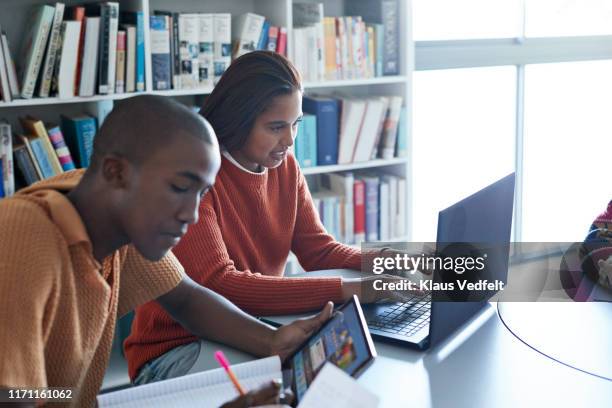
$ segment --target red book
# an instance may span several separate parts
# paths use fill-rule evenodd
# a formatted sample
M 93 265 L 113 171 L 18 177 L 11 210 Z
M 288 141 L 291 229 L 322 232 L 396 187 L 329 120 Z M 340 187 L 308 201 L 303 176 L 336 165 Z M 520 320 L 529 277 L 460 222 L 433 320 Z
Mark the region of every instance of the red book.
M 286 51 L 287 39 L 287 31 L 285 27 L 280 27 L 276 51 L 278 53 L 285 56 L 287 55 Z
M 81 21 L 81 28 L 80 32 L 78 49 L 77 62 L 76 72 L 75 77 L 75 84 L 74 88 L 75 92 L 75 95 L 79 95 L 79 90 L 81 71 L 82 59 L 84 44 L 85 26 L 87 25 L 84 23 L 85 13 L 85 7 L 81 6 L 77 6 L 72 8 L 72 20 L 77 21 Z
M 366 239 L 365 230 L 365 217 L 366 213 L 365 204 L 365 182 L 362 180 L 355 180 L 353 186 L 354 217 L 354 240 L 355 244 L 360 244 Z

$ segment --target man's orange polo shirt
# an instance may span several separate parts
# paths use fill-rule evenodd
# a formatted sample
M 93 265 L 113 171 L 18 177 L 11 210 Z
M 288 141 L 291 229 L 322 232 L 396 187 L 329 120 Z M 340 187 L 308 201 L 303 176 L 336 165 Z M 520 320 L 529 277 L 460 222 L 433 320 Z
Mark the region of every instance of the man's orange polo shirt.
M 95 405 L 95 399 L 101 385 L 109 357 L 117 318 L 141 304 L 156 298 L 174 288 L 183 278 L 183 268 L 170 252 L 165 258 L 155 263 L 147 261 L 131 246 L 126 246 L 104 259 L 101 265 L 93 258 L 92 245 L 80 216 L 64 194 L 76 186 L 84 172 L 76 170 L 36 184 L 22 191 L 12 198 L 0 200 L 0 323 L 0 388 L 62 387 L 74 389 L 73 398 L 69 405 L 83 407 Z

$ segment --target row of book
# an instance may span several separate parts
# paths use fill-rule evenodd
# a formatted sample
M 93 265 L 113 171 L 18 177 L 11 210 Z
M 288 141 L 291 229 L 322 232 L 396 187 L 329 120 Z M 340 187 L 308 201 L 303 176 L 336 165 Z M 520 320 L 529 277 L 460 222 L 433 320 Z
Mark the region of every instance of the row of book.
M 263 16 L 252 13 L 246 13 L 232 18 L 230 13 L 175 13 L 164 11 L 155 11 L 150 18 L 150 36 L 153 78 L 153 90 L 190 89 L 215 85 L 233 59 L 247 52 L 259 49 L 266 49 L 286 55 L 287 28 L 274 26 Z
M 141 91 L 145 91 L 145 71 L 144 28 L 142 12 L 120 12 L 118 2 L 92 3 L 82 6 L 66 7 L 64 3 L 59 2 L 54 5 L 36 5 L 32 10 L 17 64 L 18 72 L 14 73 L 14 63 L 7 46 L 0 57 L 5 62 L 0 68 L 0 92 L 5 103 L 15 98 L 49 97 L 70 98 L 76 96 L 92 96 L 96 94 L 108 94 Z
M 293 151 L 302 168 L 324 165 L 345 164 L 368 161 L 376 158 L 387 159 L 395 157 L 403 157 L 407 155 L 406 140 L 406 111 L 402 104 L 403 98 L 398 96 L 361 98 L 351 98 L 319 96 L 304 96 L 302 106 L 305 114 L 299 124 Z
M 320 219 L 327 231 L 339 241 L 348 244 L 359 244 L 364 241 L 387 241 L 405 236 L 406 214 L 406 179 L 392 175 L 354 174 L 350 172 L 325 174 L 316 179 L 315 189 L 312 195 L 315 207 L 318 211 Z
M 62 115 L 60 125 L 46 124 L 41 120 L 28 115 L 19 119 L 23 133 L 14 133 L 10 124 L 5 121 L 0 122 L 0 156 L 2 176 L 2 189 L 0 197 L 13 195 L 16 190 L 40 180 L 57 175 L 70 170 L 88 166 L 93 147 L 93 142 L 97 129 L 97 118 L 87 114 L 70 116 Z
M 293 38 L 294 62 L 306 81 L 351 79 L 359 79 L 399 74 L 399 41 L 398 37 L 399 23 L 399 2 L 395 0 L 386 0 L 379 2 L 358 0 L 345 3 L 345 11 L 351 15 L 336 17 L 324 17 L 324 3 L 293 3 Z

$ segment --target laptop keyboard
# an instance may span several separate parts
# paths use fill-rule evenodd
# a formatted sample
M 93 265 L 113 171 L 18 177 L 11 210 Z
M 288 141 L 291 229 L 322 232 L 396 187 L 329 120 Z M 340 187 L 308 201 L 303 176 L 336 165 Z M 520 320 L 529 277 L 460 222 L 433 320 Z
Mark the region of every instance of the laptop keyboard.
M 369 328 L 378 330 L 383 332 L 402 335 L 407 337 L 414 334 L 429 323 L 431 306 L 431 294 L 424 297 L 417 297 L 402 303 L 391 304 L 378 314 L 367 321 Z

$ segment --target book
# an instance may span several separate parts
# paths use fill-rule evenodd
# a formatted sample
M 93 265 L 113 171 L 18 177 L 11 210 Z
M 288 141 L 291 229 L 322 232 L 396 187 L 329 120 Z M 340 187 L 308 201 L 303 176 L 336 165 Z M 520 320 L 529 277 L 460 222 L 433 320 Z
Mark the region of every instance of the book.
M 17 145 L 13 149 L 13 153 L 15 168 L 19 170 L 24 180 L 27 185 L 37 182 L 41 179 L 35 166 L 33 159 L 30 155 L 26 146 L 22 143 Z
M 125 73 L 126 51 L 126 32 L 123 30 L 118 30 L 117 35 L 117 49 L 116 64 L 116 68 L 115 93 L 125 93 Z
M 276 51 L 279 33 L 279 27 L 277 26 L 270 26 L 268 32 L 268 41 L 266 49 L 270 51 Z
M 52 170 L 53 175 L 61 174 L 63 171 L 61 164 L 55 152 L 55 150 L 49 137 L 43 121 L 31 116 L 20 117 L 20 122 L 25 132 L 31 135 L 37 136 L 40 140 L 40 143 L 44 150 L 50 166 Z M 40 165 L 40 159 L 37 157 Z
M 269 20 L 265 20 L 261 30 L 260 36 L 258 41 L 257 48 L 259 50 L 265 50 L 267 46 L 268 38 L 268 33 L 270 25 L 270 24 Z
M 0 184 L 3 188 L 5 196 L 11 196 L 15 193 L 13 148 L 11 126 L 6 121 L 0 121 L 0 158 L 2 161 L 2 175 Z
M 277 43 L 276 52 L 282 55 L 286 56 L 287 54 L 287 31 L 286 27 L 279 27 L 279 31 Z
M 365 184 L 365 227 L 366 241 L 370 242 L 379 240 L 379 186 L 380 182 L 378 176 L 363 176 L 362 178 Z
M 20 135 L 19 137 L 24 144 L 28 147 L 28 151 L 33 160 L 33 161 L 41 179 L 43 179 L 55 176 L 56 174 L 51 165 L 50 158 L 47 154 L 42 140 L 39 136 L 31 135 Z
M 214 84 L 216 84 L 231 62 L 231 14 L 227 13 L 215 13 L 213 17 L 214 49 Z
M 196 406 L 217 407 L 239 395 L 223 368 L 215 369 L 157 382 L 99 395 L 97 401 L 100 408 L 124 408 L 138 406 L 177 407 Z M 232 365 L 232 371 L 240 380 L 241 385 L 247 389 L 255 389 L 277 378 L 282 378 L 281 363 L 278 356 L 274 356 L 244 363 Z
M 338 160 L 338 164 L 347 164 L 353 162 L 360 130 L 365 116 L 367 101 L 363 99 L 356 99 L 344 98 L 342 101 L 342 109 L 340 123 L 340 128 Z
M 119 10 L 119 2 L 106 2 L 99 5 L 100 9 L 100 38 L 98 68 L 98 92 L 101 94 L 113 94 L 115 89 L 116 61 L 116 53 Z
M 52 22 L 46 54 L 42 71 L 42 76 L 39 88 L 39 97 L 48 97 L 51 87 L 51 83 L 55 69 L 56 59 L 58 55 L 58 50 L 60 47 L 63 16 L 64 16 L 65 4 L 57 2 L 55 5 L 54 17 Z
M 387 236 L 381 232 L 381 240 L 388 240 L 399 237 L 397 221 L 398 219 L 398 205 L 404 205 L 403 200 L 401 204 L 398 198 L 398 177 L 393 175 L 385 174 L 381 176 L 381 196 L 380 200 L 381 206 L 386 205 L 386 212 L 385 219 L 381 218 L 381 226 L 385 220 L 389 220 Z M 388 204 L 383 201 L 383 182 L 388 185 Z
M 335 27 L 335 17 L 324 17 L 323 21 L 324 39 L 325 61 L 325 72 L 324 76 L 326 80 L 333 80 L 340 79 L 338 75 L 338 69 L 340 61 L 337 61 L 337 45 Z
M 135 78 L 136 91 L 141 92 L 145 90 L 145 39 L 144 16 L 143 11 L 139 11 L 135 12 L 121 12 L 121 19 L 124 24 L 133 25 L 136 29 Z
M 365 223 L 365 181 L 355 178 L 353 186 L 353 205 L 354 217 L 354 244 L 360 244 L 366 240 Z
M 92 96 L 95 94 L 96 86 L 97 67 L 99 55 L 100 17 L 92 16 L 88 16 L 84 19 L 85 29 L 83 51 L 81 63 L 81 69 L 78 96 Z
M 199 84 L 199 15 L 194 13 L 189 14 L 179 14 L 179 39 L 180 49 L 181 71 L 181 85 L 182 89 L 190 89 L 197 88 Z
M 19 76 L 21 79 L 21 97 L 27 99 L 32 98 L 44 55 L 46 44 L 55 12 L 55 8 L 47 5 L 39 5 L 35 6 L 26 25 L 27 31 L 23 41 L 19 61 Z
M 78 47 L 77 62 L 76 72 L 74 84 L 75 94 L 79 95 L 81 79 L 82 69 L 82 65 L 85 43 L 85 33 L 86 29 L 85 16 L 85 6 L 76 6 L 69 9 L 66 14 L 71 17 L 72 20 L 81 22 L 81 26 L 78 43 Z M 97 45 L 96 47 L 96 55 L 97 53 Z
M 376 152 L 377 140 L 381 131 L 387 109 L 388 103 L 387 99 L 382 97 L 367 99 L 366 109 L 363 117 L 353 158 L 353 162 L 358 162 L 369 161 Z
M 76 162 L 77 168 L 85 168 L 89 166 L 89 162 L 93 148 L 93 142 L 97 129 L 96 118 L 86 115 L 68 116 L 62 115 L 60 126 L 66 142 Z
M 56 63 L 56 75 L 55 86 L 59 99 L 75 97 L 75 80 L 76 74 L 79 42 L 81 25 L 81 21 L 64 21 L 62 24 L 61 45 L 58 51 L 60 53 Z
M 349 244 L 354 244 L 354 183 L 355 181 L 353 173 L 349 172 L 344 174 L 332 173 L 324 175 L 324 186 L 342 197 L 341 205 L 343 206 L 341 213 L 342 213 L 340 224 L 340 234 L 342 237 L 342 242 Z
M 397 141 L 398 125 L 402 106 L 403 98 L 400 96 L 393 96 L 389 98 L 389 103 L 388 112 L 384 120 L 379 148 L 378 157 L 385 159 L 393 158 L 395 154 L 395 146 Z
M 126 92 L 130 93 L 136 91 L 136 27 L 133 25 L 127 25 L 125 24 L 121 26 L 126 32 L 126 67 L 125 72 Z
M 395 227 L 394 234 L 395 234 L 394 238 L 400 238 L 406 236 L 407 205 L 406 201 L 407 197 L 407 179 L 400 177 L 397 180 L 397 197 L 396 214 L 394 218 L 394 223 Z
M 59 126 L 58 125 L 48 126 L 47 133 L 63 170 L 64 171 L 68 171 L 76 168 L 75 166 L 70 152 L 65 142 L 63 135 Z
M 213 14 L 209 13 L 199 13 L 199 51 L 198 55 L 199 65 L 199 84 L 201 87 L 212 86 L 213 84 L 214 70 L 214 43 L 213 20 Z
M 390 196 L 390 182 L 383 176 L 380 180 L 379 184 L 378 213 L 378 227 L 379 233 L 378 240 L 387 241 L 391 238 L 390 225 L 390 205 L 391 201 Z
M 297 136 L 295 140 L 295 145 L 296 157 L 299 163 L 302 168 L 312 167 L 317 165 L 317 124 L 315 115 L 308 114 L 304 114 L 301 121 L 299 122 Z
M 4 161 L 0 156 L 0 180 L 3 180 L 4 178 Z M 0 183 L 0 198 L 2 198 L 6 196 L 5 194 L 4 185 L 3 183 Z
M 6 34 L 3 31 L 1 34 L 1 40 L 4 60 L 8 76 L 11 94 L 13 98 L 17 98 L 20 93 L 19 86 L 17 78 L 17 74 L 15 66 L 14 61 L 10 53 L 10 49 L 8 41 Z
M 407 143 L 408 145 L 407 128 L 407 116 L 406 107 L 402 106 L 400 110 L 400 114 L 398 124 L 397 139 L 396 144 L 396 148 L 395 157 L 406 157 L 408 154 L 408 150 Z
M 4 49 L 0 47 L 0 91 L 1 99 L 5 102 L 11 102 L 13 97 L 10 86 L 8 74 L 8 69 L 4 54 L 5 54 Z
M 384 36 L 382 62 L 382 71 L 383 75 L 395 75 L 399 74 L 399 17 L 400 12 L 398 0 L 382 0 L 374 2 L 367 0 L 352 0 L 346 4 L 345 11 L 349 14 L 362 16 L 363 20 L 368 23 L 379 24 L 383 25 Z
M 174 21 L 175 16 L 178 24 L 178 13 L 174 13 L 169 11 L 156 10 L 152 13 L 157 16 L 163 16 L 167 17 L 167 21 L 169 34 L 169 48 L 170 70 L 170 77 L 171 79 L 168 90 L 174 87 L 175 79 L 175 55 L 178 56 L 178 38 L 175 39 L 175 34 L 174 30 L 175 26 Z M 178 25 L 176 25 L 176 34 L 178 37 Z M 175 44 L 177 48 L 175 53 Z
M 262 29 L 264 25 L 265 17 L 254 13 L 244 13 L 234 19 L 232 23 L 232 41 L 234 45 L 233 48 L 233 58 L 236 58 L 249 52 L 257 49 Z
M 315 115 L 317 119 L 317 165 L 328 165 L 337 164 L 338 156 L 339 111 L 338 100 L 328 97 L 303 96 L 303 112 Z
M 172 83 L 172 77 L 171 66 L 172 66 L 170 45 L 170 32 L 171 30 L 169 17 L 164 15 L 152 15 L 150 18 L 150 42 L 153 82 L 153 90 L 166 90 L 171 89 Z

